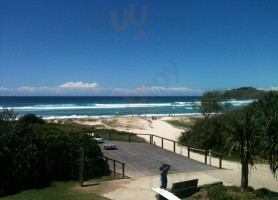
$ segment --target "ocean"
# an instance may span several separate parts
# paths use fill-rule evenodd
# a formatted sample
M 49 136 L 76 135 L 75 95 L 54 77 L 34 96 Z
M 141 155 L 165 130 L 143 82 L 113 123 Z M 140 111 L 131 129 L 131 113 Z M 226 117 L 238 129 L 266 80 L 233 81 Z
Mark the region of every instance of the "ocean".
M 171 116 L 194 115 L 200 114 L 198 108 L 193 108 L 191 103 L 198 101 L 198 96 L 166 96 L 123 97 L 105 97 L 97 96 L 91 97 L 70 96 L 59 97 L 47 96 L 43 97 L 0 97 L 0 107 L 4 108 L 13 109 L 17 113 L 19 117 L 26 114 L 31 113 L 41 116 L 46 119 L 61 118 L 74 118 L 97 117 L 131 116 L 145 116 L 149 117 L 154 116 Z M 231 108 L 234 109 L 241 108 L 254 101 L 252 100 L 232 100 L 231 103 L 232 104 Z

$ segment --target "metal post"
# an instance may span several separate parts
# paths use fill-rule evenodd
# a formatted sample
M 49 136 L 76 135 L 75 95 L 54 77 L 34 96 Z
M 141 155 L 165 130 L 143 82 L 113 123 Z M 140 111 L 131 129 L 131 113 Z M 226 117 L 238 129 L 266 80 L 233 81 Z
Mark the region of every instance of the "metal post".
M 113 163 L 114 173 L 114 178 L 116 176 L 116 172 L 115 159 Z
M 152 144 L 152 135 L 150 135 L 150 144 Z
M 190 147 L 188 145 L 188 158 L 190 158 Z
M 111 140 L 111 132 L 109 132 L 109 140 Z
M 205 164 L 207 164 L 207 150 L 205 150 Z
M 163 148 L 163 138 L 161 138 L 162 140 L 162 150 Z
M 125 165 L 126 164 L 122 163 L 122 176 L 123 180 L 125 176 Z
M 79 183 L 81 187 L 83 187 L 84 175 L 84 148 L 80 148 L 80 153 L 79 168 Z
M 222 166 L 222 155 L 220 155 L 219 160 L 219 167 L 221 170 Z
M 174 140 L 174 154 L 175 152 L 176 142 Z
M 211 166 L 211 150 L 209 150 L 209 163 Z

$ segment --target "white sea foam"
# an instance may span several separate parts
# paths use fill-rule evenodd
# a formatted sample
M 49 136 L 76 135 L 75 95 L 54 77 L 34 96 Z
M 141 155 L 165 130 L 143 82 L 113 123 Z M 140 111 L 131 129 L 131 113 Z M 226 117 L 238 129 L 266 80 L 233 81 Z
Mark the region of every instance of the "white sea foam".
M 77 119 L 82 118 L 105 118 L 110 117 L 114 117 L 117 115 L 106 115 L 96 116 L 80 115 L 70 115 L 68 116 L 51 116 L 43 117 L 43 119 L 67 119 L 74 118 L 76 119 L 79 118 Z
M 228 102 L 232 104 L 232 106 L 244 106 L 249 104 L 255 101 L 257 101 L 253 99 L 251 100 L 232 100 Z
M 30 111 L 51 110 L 74 110 L 95 109 L 111 109 L 116 108 L 114 109 L 135 108 L 141 108 L 162 107 L 184 107 L 187 109 L 192 109 L 192 107 L 191 102 L 174 102 L 174 104 L 168 103 L 144 103 L 124 104 L 89 104 L 85 105 L 67 104 L 55 104 L 37 105 L 31 106 L 11 107 L 7 107 L 8 109 L 12 109 L 20 111 Z M 230 100 L 229 103 L 233 106 L 245 106 L 257 100 Z M 197 105 L 200 105 L 201 103 L 202 102 L 198 101 L 194 103 Z
M 87 118 L 103 118 L 118 117 L 122 116 L 127 117 L 133 117 L 131 116 L 137 117 L 135 116 L 144 117 L 154 117 L 152 116 L 158 117 L 162 117 L 169 116 L 169 114 L 142 114 L 138 115 L 106 115 L 96 116 L 82 115 L 78 115 L 60 116 L 47 116 L 42 118 L 45 119 L 70 119 L 72 118 L 76 119 Z M 201 115 L 201 113 L 181 113 L 177 114 L 170 114 L 170 116 L 192 116 Z

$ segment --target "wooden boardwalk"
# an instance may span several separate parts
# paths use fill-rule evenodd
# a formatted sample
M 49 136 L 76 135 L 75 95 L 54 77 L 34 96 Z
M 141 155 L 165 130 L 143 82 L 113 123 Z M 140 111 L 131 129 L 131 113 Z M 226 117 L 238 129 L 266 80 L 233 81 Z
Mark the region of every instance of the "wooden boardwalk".
M 173 173 L 192 172 L 197 171 L 212 170 L 216 168 L 210 166 L 169 151 L 153 145 L 144 143 L 135 143 L 112 141 L 106 141 L 106 143 L 113 143 L 117 144 L 117 149 L 113 150 L 104 149 L 102 144 L 98 145 L 100 146 L 105 157 L 111 158 L 125 163 L 125 175 L 131 178 L 135 178 L 145 176 L 159 175 L 159 169 L 163 162 L 165 162 L 171 165 L 171 169 L 168 173 Z M 122 165 L 116 163 L 116 171 L 121 173 L 122 169 Z M 113 162 L 109 162 L 111 170 L 113 168 Z

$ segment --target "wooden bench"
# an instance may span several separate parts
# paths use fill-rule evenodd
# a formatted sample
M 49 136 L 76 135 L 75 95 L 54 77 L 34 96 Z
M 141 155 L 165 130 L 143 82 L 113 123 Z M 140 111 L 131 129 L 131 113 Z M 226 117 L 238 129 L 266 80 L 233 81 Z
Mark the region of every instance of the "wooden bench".
M 111 143 L 106 143 L 108 144 L 103 144 L 105 150 L 106 148 L 107 150 L 110 149 L 116 149 L 116 146 L 118 145 Z
M 170 190 L 174 195 L 180 198 L 184 198 L 188 197 L 192 195 L 198 191 L 198 186 L 197 188 L 198 183 L 198 179 L 192 179 L 194 180 L 190 180 L 181 182 L 173 183 L 172 188 Z
M 198 183 L 198 179 L 194 179 L 192 180 L 186 181 L 174 183 L 173 184 L 171 189 L 166 189 L 174 195 L 179 198 L 185 198 L 190 196 L 199 191 L 199 188 L 197 187 Z M 165 198 L 165 196 L 160 194 L 156 196 L 158 200 L 164 200 L 169 198 Z

